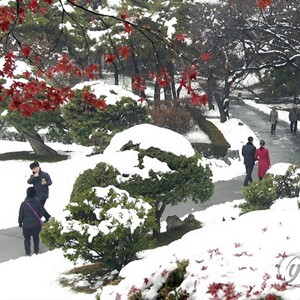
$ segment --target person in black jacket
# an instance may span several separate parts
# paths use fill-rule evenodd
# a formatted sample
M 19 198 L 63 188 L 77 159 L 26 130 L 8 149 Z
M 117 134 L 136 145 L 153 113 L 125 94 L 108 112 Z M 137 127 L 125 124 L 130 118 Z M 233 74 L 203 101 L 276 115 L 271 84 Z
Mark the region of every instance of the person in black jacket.
M 253 137 L 249 136 L 251 137 L 248 137 L 248 141 L 242 148 L 242 155 L 244 158 L 244 162 L 246 170 L 246 176 L 244 182 L 244 186 L 246 186 L 253 182 L 252 177 L 252 173 L 255 163 L 255 158 L 256 148 L 253 144 Z
M 45 222 L 49 222 L 48 221 L 51 216 L 47 211 L 45 208 L 45 203 L 49 196 L 49 187 L 52 183 L 52 181 L 48 173 L 42 171 L 40 167 L 39 162 L 35 161 L 34 162 L 30 164 L 30 169 L 32 170 L 32 174 L 28 180 L 27 183 L 29 184 L 33 184 L 33 186 L 36 190 L 36 192 L 37 196 L 41 203 L 44 208 L 44 212 Z
M 34 187 L 29 187 L 27 190 L 27 195 L 24 201 L 20 205 L 18 221 L 20 228 L 23 228 L 24 243 L 25 249 L 25 253 L 28 257 L 31 253 L 31 237 L 33 237 L 34 249 L 34 253 L 37 254 L 39 253 L 39 234 L 41 230 L 42 224 L 41 218 L 44 214 L 44 210 L 39 200 L 36 196 L 36 191 Z

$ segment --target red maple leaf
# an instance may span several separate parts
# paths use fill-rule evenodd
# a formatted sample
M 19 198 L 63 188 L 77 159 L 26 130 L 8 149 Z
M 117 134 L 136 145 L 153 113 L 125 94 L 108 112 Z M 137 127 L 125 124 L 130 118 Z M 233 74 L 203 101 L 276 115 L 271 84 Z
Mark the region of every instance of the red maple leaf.
M 121 14 L 121 18 L 125 21 L 127 19 L 128 15 L 128 11 L 126 10 L 124 10 Z
M 112 54 L 106 54 L 104 60 L 105 58 L 105 63 L 110 64 L 112 64 L 116 59 L 116 55 Z
M 47 12 L 46 8 L 44 7 L 40 7 L 39 10 L 42 14 L 46 14 Z
M 271 4 L 271 0 L 257 0 L 257 5 L 260 9 L 265 10 L 267 6 L 271 6 L 272 2 Z
M 99 65 L 93 64 L 90 65 L 86 68 L 84 72 L 87 78 L 88 77 L 90 79 L 94 79 L 98 78 L 99 71 L 98 66 Z M 76 69 L 78 69 L 77 67 Z
M 22 55 L 26 58 L 28 58 L 32 52 L 32 48 L 28 45 L 24 45 L 24 47 L 22 49 Z
M 127 22 L 124 22 L 125 32 L 129 34 L 130 35 L 134 30 L 132 25 Z
M 140 75 L 136 75 L 134 78 L 134 80 L 132 84 L 132 88 L 133 90 L 137 90 L 141 92 L 145 90 L 145 86 L 141 83 L 143 83 L 143 80 L 141 76 Z
M 4 75 L 6 75 L 8 77 L 13 78 L 13 73 L 16 68 L 15 63 L 15 57 L 13 53 L 11 52 L 10 52 L 5 55 L 5 62 L 4 62 L 2 71 Z
M 27 5 L 27 8 L 35 14 L 37 13 L 38 3 L 38 1 L 36 0 L 30 0 Z
M 209 53 L 206 53 L 202 54 L 200 58 L 201 58 L 201 60 L 206 62 L 210 60 L 211 58 L 211 54 Z
M 196 94 L 198 93 L 192 92 L 191 99 L 191 105 L 196 106 L 205 105 L 207 103 L 208 99 L 208 95 L 207 94 L 201 95 Z
M 217 283 L 213 282 L 213 283 L 209 285 L 207 293 L 212 295 L 216 295 L 219 290 L 222 290 L 223 284 L 219 283 Z
M 125 46 L 120 46 L 119 49 L 119 55 L 123 57 L 126 60 L 128 60 L 129 56 L 131 52 L 129 47 Z
M 177 34 L 175 38 L 180 41 L 183 42 L 185 42 L 186 39 L 188 39 L 188 35 L 183 33 L 181 34 Z

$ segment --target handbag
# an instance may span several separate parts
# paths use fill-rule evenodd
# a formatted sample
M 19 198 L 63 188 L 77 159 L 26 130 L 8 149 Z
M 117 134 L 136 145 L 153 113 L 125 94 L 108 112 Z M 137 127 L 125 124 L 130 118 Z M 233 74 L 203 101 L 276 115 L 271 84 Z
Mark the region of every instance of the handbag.
M 34 209 L 30 204 L 31 203 L 26 202 L 26 203 L 30 208 L 35 215 L 38 219 L 42 227 L 44 225 L 43 221 L 41 219 Z

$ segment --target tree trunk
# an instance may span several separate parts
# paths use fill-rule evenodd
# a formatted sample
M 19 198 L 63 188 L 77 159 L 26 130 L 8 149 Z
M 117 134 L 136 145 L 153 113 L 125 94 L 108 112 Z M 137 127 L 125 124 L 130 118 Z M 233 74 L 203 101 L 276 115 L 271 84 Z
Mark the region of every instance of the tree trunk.
M 157 230 L 153 230 L 153 237 L 158 237 L 158 236 L 160 232 L 160 219 L 166 207 L 165 203 L 164 205 L 163 203 L 160 208 L 156 207 L 156 213 L 155 211 L 156 219 L 156 220 L 158 228 Z
M 45 144 L 41 137 L 38 133 L 32 134 L 26 133 L 22 133 L 25 137 L 27 139 L 36 155 L 47 156 L 54 156 L 59 154 L 54 150 L 46 145 Z
M 170 76 L 170 81 L 172 94 L 172 98 L 175 100 L 177 99 L 176 87 L 175 82 L 175 76 L 174 65 L 172 61 L 168 63 L 168 68 Z
M 119 71 L 116 63 L 114 62 L 113 61 L 114 73 L 114 83 L 115 85 L 119 85 Z
M 219 109 L 220 115 L 220 121 L 221 123 L 225 123 L 227 120 L 227 118 L 225 112 L 224 113 L 223 103 L 218 93 L 219 92 L 215 92 L 214 94 L 216 103 L 217 103 Z
M 214 94 L 213 92 L 215 88 L 216 90 L 215 82 L 213 78 L 211 77 L 213 76 L 209 76 L 207 80 L 207 90 L 208 100 L 208 104 L 209 110 L 214 110 L 214 106 L 213 102 L 214 98 Z
M 161 108 L 160 105 L 161 104 L 160 99 L 160 89 L 161 89 L 158 83 L 156 82 L 155 81 L 154 92 L 154 110 L 159 110 Z

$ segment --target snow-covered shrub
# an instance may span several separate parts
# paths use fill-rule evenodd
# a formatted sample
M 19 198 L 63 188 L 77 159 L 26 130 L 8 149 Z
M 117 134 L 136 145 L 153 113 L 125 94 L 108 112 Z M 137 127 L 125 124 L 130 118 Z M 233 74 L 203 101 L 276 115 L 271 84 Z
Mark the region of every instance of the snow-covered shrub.
M 245 203 L 241 204 L 242 212 L 243 213 L 255 210 L 267 209 L 270 208 L 274 201 L 279 198 L 293 198 L 299 196 L 300 186 L 300 163 L 297 162 L 289 166 L 285 174 L 281 175 L 268 174 L 262 181 L 252 183 L 251 185 L 244 188 L 245 199 L 246 201 Z
M 81 193 L 76 199 L 76 201 L 71 201 L 66 210 L 66 222 L 51 221 L 42 234 L 43 241 L 48 247 L 58 246 L 62 247 L 65 256 L 72 261 L 83 259 L 90 262 L 95 262 L 100 261 L 109 269 L 115 269 L 119 270 L 126 264 L 133 260 L 137 252 L 152 246 L 152 240 L 148 237 L 155 227 L 155 221 L 154 210 L 148 200 L 141 197 L 134 198 L 130 196 L 128 192 L 119 189 L 113 186 L 108 186 L 104 188 L 100 187 L 94 187 Z M 59 228 L 60 234 L 57 233 Z
M 269 209 L 273 202 L 278 198 L 277 195 L 276 188 L 273 182 L 273 176 L 267 176 L 261 181 L 257 181 L 252 183 L 251 185 L 244 188 L 245 202 L 240 205 L 241 211 L 243 213 L 249 212 L 255 210 Z
M 282 198 L 286 197 L 291 198 L 297 197 L 299 196 L 300 186 L 300 162 L 296 162 L 288 167 L 287 172 L 283 175 L 269 175 L 274 176 L 274 178 L 273 182 L 276 187 L 278 198 Z

